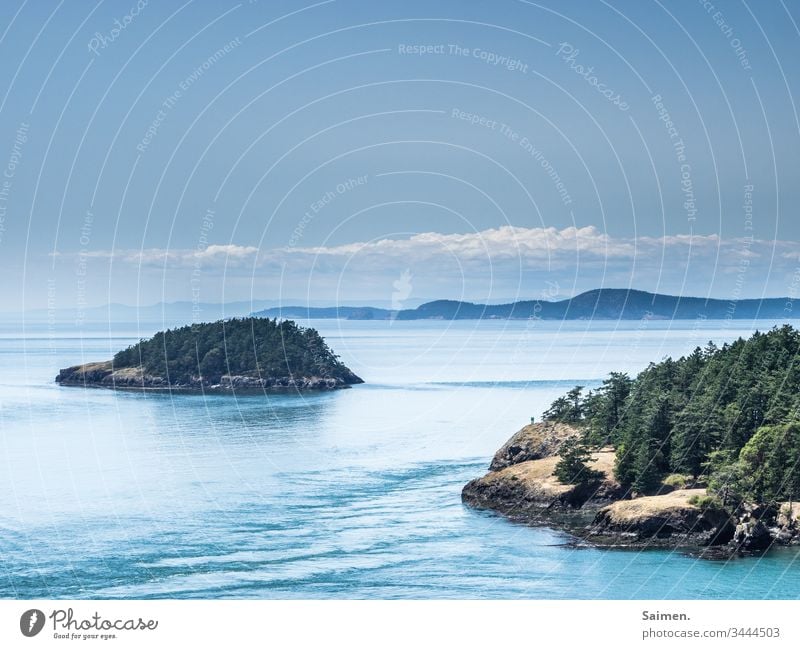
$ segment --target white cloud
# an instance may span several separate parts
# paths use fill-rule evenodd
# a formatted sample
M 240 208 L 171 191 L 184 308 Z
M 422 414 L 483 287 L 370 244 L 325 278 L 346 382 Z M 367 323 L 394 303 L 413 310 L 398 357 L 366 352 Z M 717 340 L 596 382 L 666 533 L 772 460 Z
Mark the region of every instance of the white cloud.
M 446 266 L 456 264 L 462 269 L 491 268 L 555 269 L 588 265 L 619 269 L 637 266 L 683 265 L 703 260 L 723 266 L 737 263 L 742 258 L 769 260 L 773 255 L 796 248 L 796 243 L 741 239 L 722 239 L 717 235 L 691 235 L 685 234 L 656 237 L 645 236 L 634 238 L 613 237 L 592 226 L 580 228 L 526 228 L 504 226 L 499 228 L 464 234 L 423 233 L 404 239 L 386 239 L 327 247 L 309 247 L 266 252 L 260 259 L 279 259 L 291 266 L 298 264 L 322 264 L 328 267 L 333 261 L 370 268 L 399 264 Z
M 718 277 L 740 273 L 743 263 L 747 264 L 748 281 L 763 283 L 791 270 L 797 258 L 797 244 L 793 242 L 720 238 L 717 234 L 625 237 L 613 237 L 593 227 L 555 229 L 505 226 L 482 231 L 450 234 L 427 232 L 403 238 L 381 239 L 330 246 L 261 249 L 233 244 L 214 244 L 202 249 L 157 249 L 101 251 L 89 253 L 91 257 L 113 260 L 114 267 L 131 266 L 171 272 L 201 267 L 204 277 L 221 276 L 259 279 L 280 278 L 279 282 L 298 282 L 317 290 L 323 286 L 348 287 L 354 294 L 370 285 L 388 285 L 409 268 L 418 286 L 440 287 L 436 291 L 470 291 L 479 286 L 492 286 L 491 291 L 524 291 L 531 277 L 542 279 L 553 277 L 567 286 L 579 281 L 588 287 L 616 284 L 675 291 L 690 288 L 692 293 L 703 294 L 703 286 L 712 286 Z
M 341 246 L 300 248 L 286 251 L 317 256 L 351 256 L 374 254 L 397 256 L 413 255 L 417 260 L 446 254 L 466 260 L 475 259 L 486 260 L 511 259 L 530 257 L 541 259 L 553 254 L 578 252 L 604 256 L 631 256 L 634 251 L 633 243 L 623 240 L 615 240 L 600 232 L 594 227 L 577 228 L 571 227 L 560 230 L 553 228 L 523 228 L 511 226 L 503 226 L 499 228 L 463 234 L 444 234 L 432 232 L 418 234 L 405 239 L 383 239 L 375 241 L 346 244 Z
M 222 245 L 214 244 L 203 248 L 193 249 L 171 249 L 151 248 L 138 250 L 132 249 L 118 249 L 111 251 L 88 251 L 84 256 L 90 258 L 111 260 L 115 264 L 125 264 L 144 267 L 171 268 L 187 268 L 196 266 L 198 262 L 204 267 L 217 267 L 221 268 L 232 265 L 239 265 L 248 261 L 252 264 L 258 254 L 258 248 L 251 246 L 241 246 L 233 244 Z M 69 255 L 57 254 L 58 257 L 64 257 Z

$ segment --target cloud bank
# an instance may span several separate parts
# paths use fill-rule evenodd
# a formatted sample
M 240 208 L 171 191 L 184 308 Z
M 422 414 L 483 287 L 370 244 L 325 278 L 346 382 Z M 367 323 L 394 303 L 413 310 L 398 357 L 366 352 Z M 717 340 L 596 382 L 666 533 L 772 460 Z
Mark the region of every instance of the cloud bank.
M 613 237 L 592 226 L 580 228 L 528 228 L 505 226 L 480 231 L 448 234 L 428 231 L 403 238 L 386 238 L 344 244 L 303 247 L 260 247 L 218 243 L 199 249 L 158 249 L 95 251 L 87 253 L 88 258 L 110 262 L 115 269 L 136 267 L 140 273 L 159 271 L 178 278 L 183 271 L 200 272 L 207 280 L 221 276 L 263 287 L 265 292 L 274 292 L 277 285 L 298 290 L 316 299 L 336 291 L 336 297 L 368 297 L 381 291 L 406 272 L 415 278 L 416 295 L 473 299 L 533 294 L 545 282 L 556 282 L 561 296 L 600 286 L 628 286 L 661 292 L 728 295 L 735 290 L 743 295 L 771 293 L 789 295 L 799 261 L 797 243 L 746 238 L 724 239 L 715 234 L 701 235 L 680 234 L 661 237 Z

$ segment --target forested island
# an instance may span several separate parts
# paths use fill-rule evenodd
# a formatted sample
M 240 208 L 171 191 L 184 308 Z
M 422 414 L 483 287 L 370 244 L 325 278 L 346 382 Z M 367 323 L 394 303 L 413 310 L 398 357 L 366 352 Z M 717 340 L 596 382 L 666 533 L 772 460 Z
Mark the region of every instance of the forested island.
M 553 525 L 598 545 L 715 547 L 717 551 L 760 552 L 775 544 L 800 543 L 797 520 L 800 510 L 800 332 L 787 325 L 718 347 L 712 343 L 682 358 L 653 363 L 633 379 L 622 373 L 612 373 L 597 390 L 587 392 L 579 385 L 555 401 L 544 415 L 544 422 L 524 427 L 497 453 L 486 476 L 466 484 L 462 499 L 473 506 L 494 509 L 521 521 Z
M 782 319 L 793 310 L 793 298 L 773 298 L 729 300 L 657 294 L 631 289 L 604 288 L 587 291 L 571 298 L 559 300 L 524 300 L 503 304 L 481 304 L 452 300 L 434 300 L 412 309 L 392 310 L 367 306 L 357 307 L 344 306 L 326 307 L 285 306 L 270 308 L 254 314 L 259 316 L 316 319 L 333 318 L 355 320 L 459 320 L 482 319 L 597 320 L 683 320 L 706 319 Z
M 60 371 L 56 379 L 59 384 L 130 389 L 195 390 L 224 392 L 268 389 L 321 390 L 342 388 L 364 382 L 342 363 L 315 329 L 302 327 L 291 321 L 253 317 L 247 317 L 186 326 L 160 332 L 115 354 L 112 360 L 74 366 Z

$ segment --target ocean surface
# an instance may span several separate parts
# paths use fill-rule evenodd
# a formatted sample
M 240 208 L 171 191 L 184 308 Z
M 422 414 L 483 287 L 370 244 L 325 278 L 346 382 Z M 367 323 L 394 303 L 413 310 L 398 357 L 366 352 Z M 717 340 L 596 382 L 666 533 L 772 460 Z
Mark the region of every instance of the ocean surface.
M 494 451 L 557 396 L 576 384 L 595 386 L 613 369 L 634 373 L 668 355 L 678 356 L 712 339 L 719 344 L 756 330 L 752 322 L 541 322 L 471 321 L 357 322 L 328 320 L 311 322 L 366 384 L 326 394 L 231 396 L 141 394 L 56 386 L 53 380 L 59 368 L 109 357 L 117 350 L 163 327 L 156 324 L 122 324 L 87 327 L 81 332 L 68 325 L 0 323 L 0 598 L 21 598 L 795 598 L 800 596 L 800 551 L 785 548 L 759 558 L 707 561 L 668 551 L 616 551 L 574 547 L 567 536 L 552 530 L 521 525 L 461 505 L 460 492 L 465 481 L 483 474 Z M 762 330 L 776 323 L 758 322 Z

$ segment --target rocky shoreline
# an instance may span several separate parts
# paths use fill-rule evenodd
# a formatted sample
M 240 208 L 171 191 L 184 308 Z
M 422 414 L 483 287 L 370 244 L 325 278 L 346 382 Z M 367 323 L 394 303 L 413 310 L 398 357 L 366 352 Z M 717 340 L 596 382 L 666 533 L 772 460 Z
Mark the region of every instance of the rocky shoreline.
M 462 491 L 462 501 L 473 507 L 495 511 L 517 522 L 551 527 L 565 532 L 593 546 L 613 548 L 675 548 L 709 558 L 725 558 L 739 554 L 761 553 L 776 545 L 800 545 L 800 530 L 797 523 L 800 505 L 785 503 L 775 506 L 743 505 L 733 510 L 724 507 L 700 484 L 677 485 L 663 484 L 655 494 L 635 495 L 618 483 L 613 474 L 615 451 L 609 447 L 594 452 L 588 465 L 599 476 L 594 482 L 575 485 L 561 483 L 554 474 L 560 447 L 563 442 L 579 434 L 578 430 L 565 424 L 546 422 L 526 426 L 515 434 L 493 457 L 487 474 L 466 484 Z
M 61 369 L 55 379 L 59 385 L 129 390 L 202 392 L 209 393 L 261 392 L 265 390 L 284 391 L 324 391 L 348 388 L 353 384 L 363 383 L 362 379 L 353 374 L 347 378 L 314 376 L 304 377 L 268 377 L 241 375 L 223 375 L 218 382 L 212 383 L 200 377 L 193 377 L 187 382 L 171 382 L 164 377 L 149 375 L 140 367 L 128 367 L 115 369 L 110 361 L 83 364 Z

